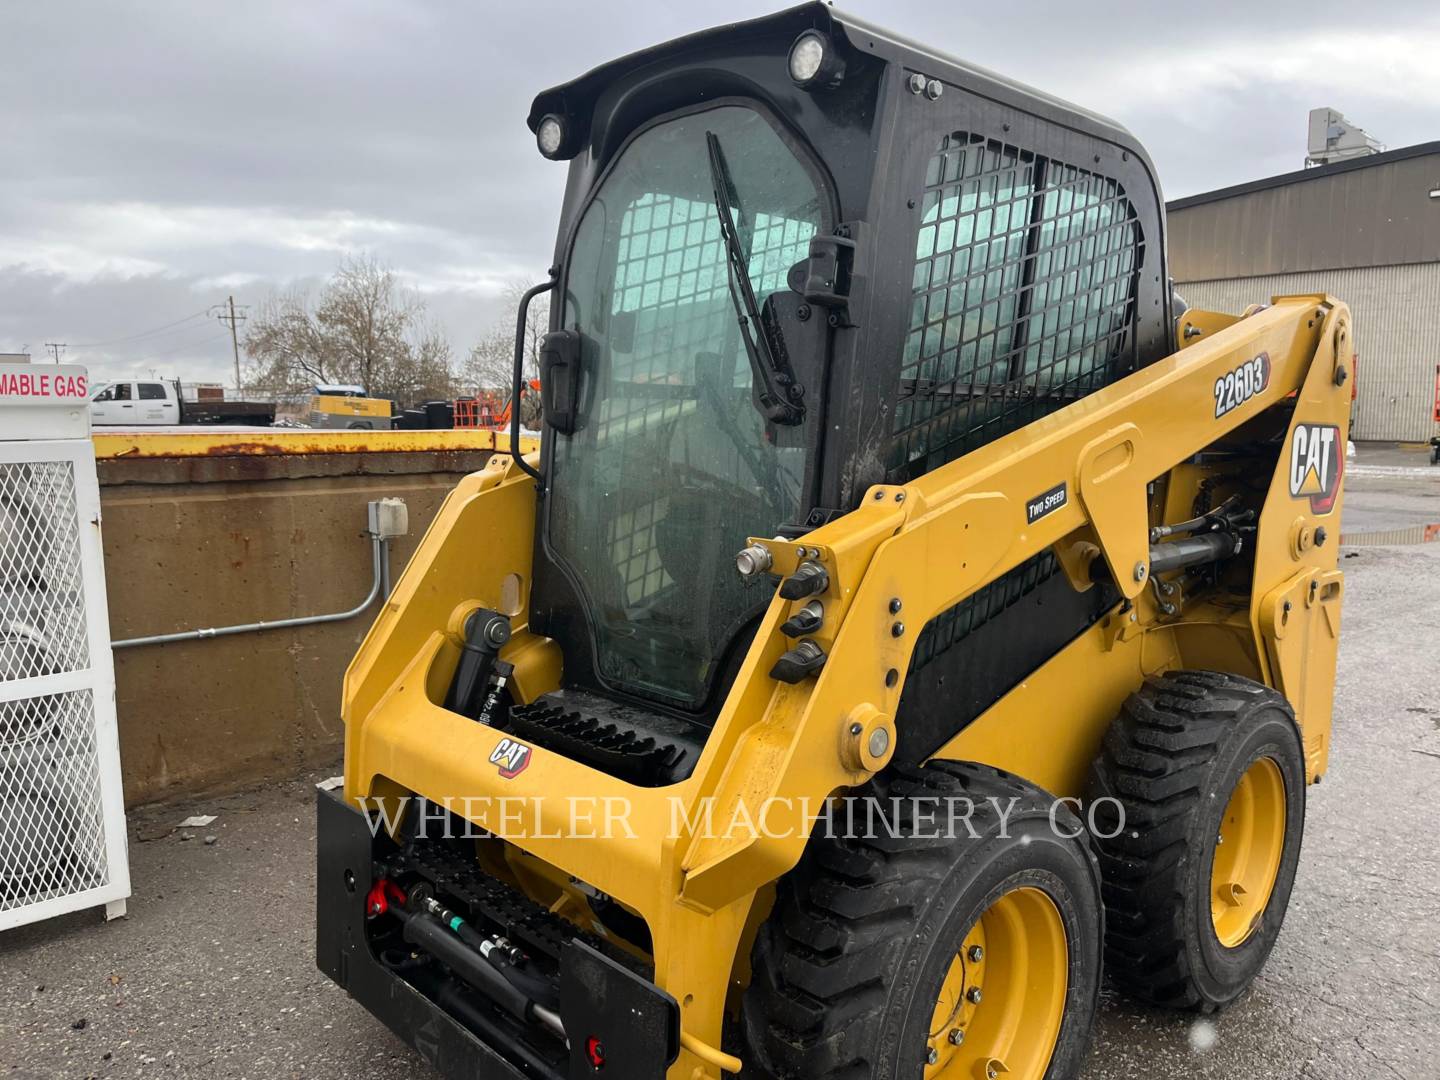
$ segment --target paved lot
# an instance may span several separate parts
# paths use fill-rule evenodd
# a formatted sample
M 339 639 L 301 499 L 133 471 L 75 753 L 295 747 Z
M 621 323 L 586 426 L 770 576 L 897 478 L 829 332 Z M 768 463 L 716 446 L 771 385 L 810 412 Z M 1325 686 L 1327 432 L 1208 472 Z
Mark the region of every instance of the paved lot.
M 1422 1080 L 1440 1075 L 1440 807 L 1440 683 L 1435 630 L 1440 610 L 1440 546 L 1347 548 L 1349 580 L 1337 699 L 1334 767 L 1323 785 L 1311 790 L 1305 848 L 1290 917 L 1268 968 L 1251 993 L 1207 1025 L 1108 999 L 1086 1080 L 1185 1080 L 1258 1076 L 1303 1080 L 1349 1080 L 1360 1077 Z M 251 794 L 147 810 L 131 816 L 134 892 L 129 919 L 103 926 L 93 914 L 77 915 L 0 935 L 0 1080 L 173 1076 L 236 1080 L 308 1077 L 423 1080 L 432 1075 L 418 1059 L 315 971 L 312 960 L 313 884 L 312 792 L 309 778 Z M 1366 472 L 1349 482 L 1345 532 L 1355 533 L 1440 521 L 1440 477 Z M 192 812 L 218 813 L 216 824 L 187 838 L 169 827 Z

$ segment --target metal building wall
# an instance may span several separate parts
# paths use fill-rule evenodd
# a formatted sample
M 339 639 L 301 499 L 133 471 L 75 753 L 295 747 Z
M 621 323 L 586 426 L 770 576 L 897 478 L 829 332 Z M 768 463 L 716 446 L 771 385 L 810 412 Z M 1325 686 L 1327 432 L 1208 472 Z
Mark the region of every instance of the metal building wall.
M 1351 437 L 1358 440 L 1427 441 L 1440 430 L 1433 417 L 1440 350 L 1440 324 L 1433 316 L 1440 308 L 1440 262 L 1296 273 L 1226 280 L 1176 282 L 1176 289 L 1192 308 L 1238 313 L 1251 303 L 1268 302 L 1274 295 L 1328 293 L 1350 304 L 1354 320 L 1360 382 Z
M 1440 141 L 1307 170 L 1172 201 L 1167 206 L 1167 237 L 1170 272 L 1178 280 L 1211 280 L 1383 265 L 1433 262 L 1440 258 L 1440 199 L 1429 195 L 1440 188 Z

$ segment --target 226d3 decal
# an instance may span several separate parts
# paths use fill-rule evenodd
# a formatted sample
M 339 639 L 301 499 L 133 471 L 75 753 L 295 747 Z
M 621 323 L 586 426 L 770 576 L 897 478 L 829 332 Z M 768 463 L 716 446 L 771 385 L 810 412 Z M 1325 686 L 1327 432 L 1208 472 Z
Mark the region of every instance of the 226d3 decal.
M 1343 449 L 1340 445 L 1340 432 L 1337 426 L 1301 423 L 1296 425 L 1291 438 L 1289 465 L 1289 491 L 1293 498 L 1308 498 L 1312 512 L 1319 514 L 1329 513 L 1333 509 L 1343 468 Z
M 1263 352 L 1217 379 L 1214 387 L 1215 407 L 1214 417 L 1221 418 L 1266 388 L 1270 380 L 1271 366 L 1268 354 Z

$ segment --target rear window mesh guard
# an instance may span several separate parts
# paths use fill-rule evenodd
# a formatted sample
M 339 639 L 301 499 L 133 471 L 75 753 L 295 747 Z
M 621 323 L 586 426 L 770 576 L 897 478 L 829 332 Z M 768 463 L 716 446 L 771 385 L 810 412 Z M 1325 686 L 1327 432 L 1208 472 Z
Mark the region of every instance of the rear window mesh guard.
M 889 482 L 906 482 L 1097 390 L 1134 368 L 1135 295 L 1144 242 L 1134 209 L 1118 181 L 978 134 L 956 132 L 944 137 L 927 165 L 913 279 L 911 317 L 901 364 L 888 475 Z M 921 632 L 911 670 L 927 664 L 1059 570 L 1049 552 L 1034 557 L 933 619 Z

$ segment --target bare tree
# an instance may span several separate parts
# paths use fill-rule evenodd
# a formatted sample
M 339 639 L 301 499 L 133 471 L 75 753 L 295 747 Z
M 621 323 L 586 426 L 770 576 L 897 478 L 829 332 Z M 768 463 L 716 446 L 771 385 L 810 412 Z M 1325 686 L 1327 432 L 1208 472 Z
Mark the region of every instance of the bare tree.
M 244 344 L 250 363 L 250 382 L 298 393 L 317 383 L 359 383 L 372 396 L 387 397 L 405 404 L 452 394 L 453 351 L 438 329 L 426 319 L 424 303 L 416 294 L 400 287 L 393 272 L 370 256 L 344 258 L 313 304 L 307 291 L 295 290 L 269 297 L 253 317 Z
M 518 278 L 508 281 L 502 294 L 503 301 L 502 314 L 480 342 L 472 346 L 462 366 L 462 381 L 471 391 L 490 390 L 509 391 L 513 375 L 516 320 L 520 301 L 531 286 L 530 282 Z M 530 303 L 525 334 L 524 376 L 527 380 L 538 377 L 540 346 L 549 328 L 549 294 L 541 294 Z

